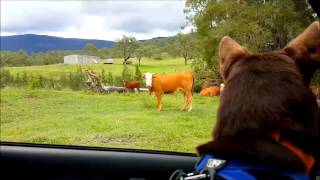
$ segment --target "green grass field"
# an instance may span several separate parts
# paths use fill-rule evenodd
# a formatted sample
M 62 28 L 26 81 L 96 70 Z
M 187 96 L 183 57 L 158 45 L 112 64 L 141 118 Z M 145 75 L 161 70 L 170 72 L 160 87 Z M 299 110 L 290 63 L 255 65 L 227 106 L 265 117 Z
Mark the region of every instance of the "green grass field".
M 195 152 L 195 147 L 201 143 L 208 141 L 211 137 L 211 132 L 215 119 L 216 111 L 218 103 L 218 98 L 206 97 L 201 97 L 196 94 L 193 99 L 193 112 L 179 112 L 183 99 L 181 92 L 170 95 L 165 95 L 163 99 L 164 109 L 161 113 L 157 111 L 155 97 L 145 93 L 125 95 L 116 93 L 112 94 L 98 94 L 82 91 L 37 89 L 33 90 L 25 88 L 5 88 L 1 90 L 1 140 L 6 141 L 40 143 L 78 145 L 112 147 L 145 149 L 187 152 Z
M 1 140 L 6 141 L 57 144 L 112 147 L 142 149 L 187 152 L 195 152 L 196 146 L 211 139 L 211 132 L 214 125 L 218 102 L 218 97 L 201 97 L 195 93 L 193 100 L 193 112 L 179 112 L 183 100 L 183 94 L 177 93 L 163 96 L 163 112 L 158 112 L 156 108 L 156 98 L 145 93 L 125 95 L 116 93 L 108 94 L 99 94 L 86 91 L 74 91 L 67 89 L 60 90 L 46 89 L 37 89 L 6 87 L 1 90 Z M 147 72 L 164 73 L 191 70 L 191 65 L 184 65 L 183 59 L 169 59 L 160 61 L 143 58 L 140 72 Z M 58 64 L 58 65 L 15 67 L 6 68 L 13 74 L 25 71 L 30 74 L 58 76 L 62 73 L 75 72 L 78 65 L 68 65 Z M 109 65 L 99 64 L 81 65 L 83 70 L 90 68 L 99 73 L 103 68 L 106 72 L 111 72 L 115 75 L 121 75 L 123 67 L 120 59 L 116 59 L 115 64 Z M 135 61 L 129 66 L 133 73 Z
M 21 73 L 25 71 L 29 74 L 35 75 L 52 76 L 58 76 L 62 73 L 76 72 L 77 67 L 81 66 L 83 70 L 87 69 L 91 69 L 99 73 L 104 69 L 106 73 L 110 72 L 114 75 L 121 75 L 123 67 L 122 63 L 122 59 L 114 59 L 114 64 L 110 65 L 111 64 L 93 64 L 71 65 L 60 64 L 41 66 L 37 66 L 15 67 L 10 67 L 6 68 L 13 74 Z M 191 65 L 190 67 L 191 62 L 189 62 L 189 65 L 184 65 L 184 60 L 181 58 L 158 60 L 143 58 L 141 61 L 140 71 L 143 72 L 164 73 L 173 72 L 187 71 L 191 71 Z M 133 74 L 135 71 L 135 64 L 137 64 L 137 60 L 134 58 L 131 60 L 132 64 L 127 65 Z

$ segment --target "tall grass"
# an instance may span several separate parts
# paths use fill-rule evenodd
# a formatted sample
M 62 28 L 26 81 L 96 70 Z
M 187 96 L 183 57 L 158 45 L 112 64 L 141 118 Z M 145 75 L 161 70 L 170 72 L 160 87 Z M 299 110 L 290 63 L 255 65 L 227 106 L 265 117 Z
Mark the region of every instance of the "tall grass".
M 69 88 L 73 90 L 87 90 L 86 81 L 87 81 L 85 72 L 81 66 L 77 66 L 75 71 L 66 73 L 60 73 L 58 79 L 56 74 L 55 76 L 49 75 L 44 76 L 43 74 L 29 74 L 25 71 L 16 73 L 16 74 L 11 73 L 9 69 L 1 69 L 0 73 L 1 79 L 1 88 L 6 87 L 16 87 L 27 86 L 33 89 L 38 88 L 42 88 L 55 89 L 60 90 L 64 88 Z M 132 80 L 136 79 L 140 75 L 141 77 L 141 72 L 138 66 L 136 66 L 135 73 L 134 75 L 129 68 L 124 64 L 121 76 L 114 76 L 110 71 L 106 74 L 103 68 L 100 73 L 98 71 L 98 76 L 99 76 L 103 84 L 108 85 L 123 86 L 123 80 Z

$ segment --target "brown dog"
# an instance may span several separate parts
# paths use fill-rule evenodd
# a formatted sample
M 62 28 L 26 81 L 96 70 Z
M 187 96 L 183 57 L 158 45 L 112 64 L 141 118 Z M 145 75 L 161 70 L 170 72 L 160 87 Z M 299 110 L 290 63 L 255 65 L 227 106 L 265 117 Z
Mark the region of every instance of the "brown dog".
M 243 48 L 239 44 L 229 37 L 224 37 L 219 44 L 219 54 L 220 72 L 225 86 L 221 96 L 217 119 L 213 134 L 213 140 L 196 148 L 200 154 L 211 153 L 226 159 L 263 164 L 282 170 L 310 173 L 320 157 L 320 125 L 316 100 L 308 85 L 313 74 L 320 66 L 320 22 L 314 22 L 301 34 L 285 46 L 282 50 L 266 53 L 254 54 Z

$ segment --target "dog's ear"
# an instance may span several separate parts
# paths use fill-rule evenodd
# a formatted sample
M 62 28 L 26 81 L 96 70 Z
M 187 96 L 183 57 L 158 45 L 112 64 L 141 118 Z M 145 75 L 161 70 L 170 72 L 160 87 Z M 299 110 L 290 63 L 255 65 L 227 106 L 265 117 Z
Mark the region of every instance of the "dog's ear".
M 291 41 L 285 46 L 284 50 L 289 56 L 295 60 L 303 75 L 306 83 L 309 84 L 311 78 L 314 72 L 319 68 L 320 68 L 320 23 L 317 21 L 315 21 L 305 29 L 305 31 L 301 33 L 301 34 Z
M 219 58 L 220 74 L 223 80 L 224 81 L 225 81 L 229 72 L 231 65 L 240 58 L 250 53 L 245 49 L 240 46 L 237 42 L 228 36 L 226 36 L 222 38 L 219 44 Z

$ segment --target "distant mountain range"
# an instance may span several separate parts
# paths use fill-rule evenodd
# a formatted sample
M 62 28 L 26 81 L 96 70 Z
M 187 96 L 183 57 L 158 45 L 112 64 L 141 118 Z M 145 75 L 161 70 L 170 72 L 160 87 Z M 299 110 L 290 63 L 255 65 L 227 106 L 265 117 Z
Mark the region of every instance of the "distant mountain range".
M 40 52 L 54 51 L 65 50 L 81 50 L 88 43 L 92 43 L 98 48 L 111 48 L 114 42 L 110 41 L 90 39 L 65 38 L 43 35 L 27 34 L 22 35 L 0 36 L 1 44 L 1 51 L 17 51 L 20 49 L 24 49 L 28 54 Z

